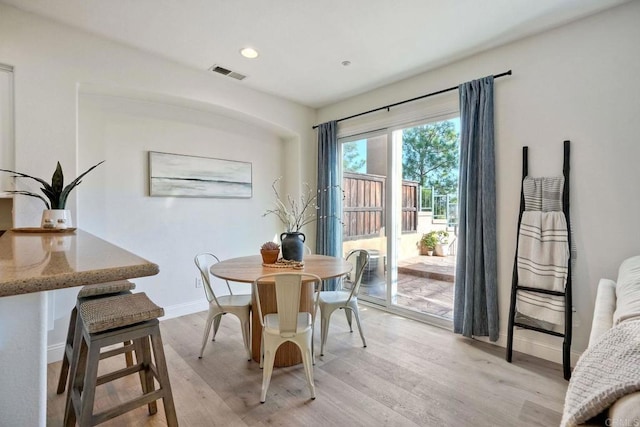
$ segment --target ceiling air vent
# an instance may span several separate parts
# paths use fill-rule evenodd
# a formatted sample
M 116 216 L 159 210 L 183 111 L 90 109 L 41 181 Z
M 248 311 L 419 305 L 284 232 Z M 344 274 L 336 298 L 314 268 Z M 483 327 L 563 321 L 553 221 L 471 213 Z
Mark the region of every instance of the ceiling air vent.
M 239 80 L 243 80 L 246 76 L 237 72 L 228 69 L 220 66 L 214 65 L 208 69 L 210 70 L 210 71 Z

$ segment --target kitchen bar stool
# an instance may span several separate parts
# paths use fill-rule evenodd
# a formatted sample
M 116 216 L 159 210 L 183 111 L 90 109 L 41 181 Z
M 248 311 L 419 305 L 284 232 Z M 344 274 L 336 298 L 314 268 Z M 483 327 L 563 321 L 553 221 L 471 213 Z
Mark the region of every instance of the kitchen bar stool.
M 71 369 L 65 414 L 64 426 L 74 426 L 77 419 L 79 426 L 93 426 L 123 414 L 147 403 L 150 414 L 155 414 L 157 410 L 156 400 L 162 398 L 168 427 L 177 426 L 177 421 L 159 326 L 158 317 L 164 316 L 164 310 L 156 305 L 143 293 L 134 293 L 89 300 L 80 303 L 78 309 L 80 321 L 74 335 Z M 142 388 L 142 395 L 97 414 L 93 414 L 96 387 L 122 377 L 139 372 Z M 98 377 L 98 367 L 102 348 L 129 340 L 133 342 L 137 364 Z M 118 348 L 110 351 L 116 354 L 126 352 L 125 348 Z M 156 391 L 154 379 L 158 381 L 159 387 Z
M 120 280 L 111 282 L 89 285 L 82 287 L 77 296 L 76 304 L 71 312 L 61 370 L 58 383 L 57 394 L 62 394 L 65 390 L 70 362 L 73 349 L 73 339 L 78 320 L 77 313 L 80 302 L 88 298 L 98 298 L 110 296 L 135 289 L 135 284 L 127 280 Z M 130 350 L 125 353 L 126 366 L 133 366 L 132 349 L 132 345 L 130 341 L 123 344 Z M 102 358 L 111 356 L 107 353 Z

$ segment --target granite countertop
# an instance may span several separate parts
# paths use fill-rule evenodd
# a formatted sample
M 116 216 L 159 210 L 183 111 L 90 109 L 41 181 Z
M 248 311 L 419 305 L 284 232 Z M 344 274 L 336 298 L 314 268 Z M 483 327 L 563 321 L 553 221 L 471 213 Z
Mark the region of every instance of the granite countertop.
M 0 236 L 0 297 L 37 292 L 153 275 L 159 272 L 158 265 L 136 255 L 82 230 L 76 230 L 72 232 L 58 233 L 26 233 L 9 231 Z

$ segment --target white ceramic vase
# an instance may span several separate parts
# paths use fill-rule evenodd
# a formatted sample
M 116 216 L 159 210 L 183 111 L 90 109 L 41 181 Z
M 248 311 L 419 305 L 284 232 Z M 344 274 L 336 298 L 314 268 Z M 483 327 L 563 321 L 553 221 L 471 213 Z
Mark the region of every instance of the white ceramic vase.
M 43 211 L 41 225 L 42 228 L 54 228 L 58 229 L 69 228 L 73 227 L 72 219 L 70 210 L 66 209 L 51 209 Z

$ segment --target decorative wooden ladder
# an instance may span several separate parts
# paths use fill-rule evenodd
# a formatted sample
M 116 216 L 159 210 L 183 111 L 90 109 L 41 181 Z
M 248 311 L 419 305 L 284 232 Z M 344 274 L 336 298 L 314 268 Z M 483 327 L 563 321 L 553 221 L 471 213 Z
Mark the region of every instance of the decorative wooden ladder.
M 569 380 L 571 373 L 570 353 L 572 333 L 572 301 L 571 236 L 569 178 L 570 166 L 569 162 L 570 156 L 570 141 L 566 140 L 564 144 L 564 161 L 563 168 L 564 182 L 562 204 L 562 209 L 566 219 L 569 250 L 569 258 L 567 263 L 568 271 L 566 284 L 564 292 L 523 286 L 519 285 L 517 262 L 517 249 L 519 241 L 519 232 L 516 245 L 516 253 L 513 270 L 511 297 L 508 328 L 508 339 L 506 353 L 506 360 L 510 363 L 512 362 L 514 326 L 563 338 L 563 370 L 565 379 Z M 521 322 L 516 321 L 516 306 L 517 294 L 519 290 L 564 297 L 565 316 L 564 321 L 564 333 Z M 528 147 L 524 146 L 523 151 L 522 181 L 528 176 Z M 525 206 L 524 188 L 521 187 L 520 211 L 518 221 L 518 231 L 519 231 Z

